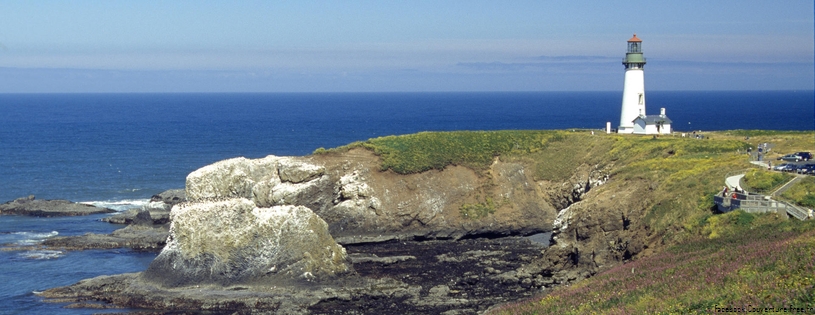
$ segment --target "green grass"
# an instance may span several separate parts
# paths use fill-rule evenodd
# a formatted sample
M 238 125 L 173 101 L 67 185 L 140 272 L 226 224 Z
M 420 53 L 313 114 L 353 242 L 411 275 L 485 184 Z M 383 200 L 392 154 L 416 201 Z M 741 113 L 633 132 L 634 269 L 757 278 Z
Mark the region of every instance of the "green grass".
M 800 136 L 805 135 L 812 132 L 810 131 L 790 131 L 768 130 L 732 130 L 720 132 L 723 134 L 741 137 L 771 136 L 790 135 Z
M 751 192 L 766 194 L 770 193 L 792 179 L 794 175 L 783 173 L 770 171 L 757 168 L 755 168 L 748 171 L 743 178 L 744 189 Z
M 493 198 L 487 197 L 484 202 L 482 202 L 471 204 L 462 204 L 459 209 L 461 216 L 470 219 L 480 219 L 494 213 L 500 205 L 495 202 Z
M 559 131 L 526 131 L 508 130 L 506 131 L 465 131 L 443 132 L 424 132 L 406 135 L 380 137 L 330 150 L 318 149 L 314 154 L 322 154 L 335 151 L 342 151 L 357 147 L 363 147 L 372 151 L 382 159 L 381 169 L 403 174 L 417 173 L 433 169 L 440 170 L 452 165 L 461 165 L 477 170 L 483 170 L 489 167 L 495 158 L 502 155 L 531 153 L 542 150 L 552 141 L 561 141 L 565 132 Z

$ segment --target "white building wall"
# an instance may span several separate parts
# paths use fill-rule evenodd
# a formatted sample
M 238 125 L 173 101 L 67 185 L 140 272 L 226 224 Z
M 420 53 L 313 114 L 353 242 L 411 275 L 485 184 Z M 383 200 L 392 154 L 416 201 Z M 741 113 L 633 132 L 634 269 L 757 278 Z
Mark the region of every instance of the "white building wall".
M 618 130 L 619 133 L 630 133 L 634 132 L 633 120 L 637 118 L 641 114 L 645 114 L 644 70 L 640 69 L 627 69 L 625 74 L 620 123 Z
M 660 131 L 663 134 L 670 134 L 672 132 L 671 128 L 671 124 L 663 124 L 663 125 Z

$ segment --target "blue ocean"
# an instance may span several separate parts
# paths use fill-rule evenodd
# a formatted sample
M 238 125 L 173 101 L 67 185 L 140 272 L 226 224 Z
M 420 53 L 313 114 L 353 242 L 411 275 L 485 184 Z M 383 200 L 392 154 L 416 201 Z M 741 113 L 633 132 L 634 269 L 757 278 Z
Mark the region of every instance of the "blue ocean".
M 486 93 L 343 93 L 269 94 L 0 94 L 0 203 L 30 195 L 43 199 L 67 199 L 123 210 L 143 205 L 152 195 L 168 189 L 183 188 L 186 175 L 196 169 L 223 159 L 240 156 L 255 158 L 270 155 L 306 155 L 320 147 L 329 148 L 375 137 L 429 131 L 527 129 L 604 129 L 607 120 L 618 126 L 621 92 L 532 92 Z M 648 114 L 657 114 L 663 106 L 677 131 L 749 129 L 815 130 L 815 93 L 811 91 L 649 91 L 647 97 Z M 61 309 L 63 305 L 42 303 L 32 292 L 73 283 L 94 276 L 144 270 L 156 254 L 121 250 L 65 252 L 61 251 L 37 251 L 25 252 L 0 250 L 0 314 L 87 314 L 93 311 Z M 88 217 L 48 218 L 0 216 L 0 244 L 34 244 L 48 237 L 89 233 L 107 233 L 121 227 L 99 221 L 102 215 Z

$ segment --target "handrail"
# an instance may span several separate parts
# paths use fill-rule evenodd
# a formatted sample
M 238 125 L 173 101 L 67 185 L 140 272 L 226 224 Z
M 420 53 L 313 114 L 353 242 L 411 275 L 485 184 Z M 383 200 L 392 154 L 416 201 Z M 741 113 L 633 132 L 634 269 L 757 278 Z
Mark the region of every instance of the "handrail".
M 787 213 L 792 215 L 800 220 L 804 220 L 808 219 L 809 215 L 808 216 L 808 211 L 805 211 L 796 205 L 793 204 L 785 201 L 780 201 L 783 203 L 787 206 L 786 211 L 787 209 Z M 794 211 L 790 211 L 791 208 Z
M 801 177 L 796 174 L 792 179 L 780 186 L 774 190 L 769 194 L 772 196 L 778 195 L 779 193 L 782 189 L 786 190 L 785 188 L 794 183 L 801 180 L 803 178 Z
M 737 198 L 718 196 L 714 196 L 714 202 L 720 207 L 720 211 L 726 212 L 735 209 L 740 209 L 746 212 L 769 212 L 783 210 L 788 214 L 800 220 L 805 220 L 809 219 L 809 214 L 808 209 L 803 209 L 789 202 L 766 198 L 762 195 L 749 195 L 737 194 Z

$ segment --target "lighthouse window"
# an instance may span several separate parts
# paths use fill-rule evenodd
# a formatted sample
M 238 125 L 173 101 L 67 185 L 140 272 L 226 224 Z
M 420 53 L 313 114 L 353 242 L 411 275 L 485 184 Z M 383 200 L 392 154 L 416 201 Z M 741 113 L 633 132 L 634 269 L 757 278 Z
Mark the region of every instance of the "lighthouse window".
M 639 96 L 639 105 L 643 105 L 644 103 L 644 96 L 641 92 L 638 96 Z

